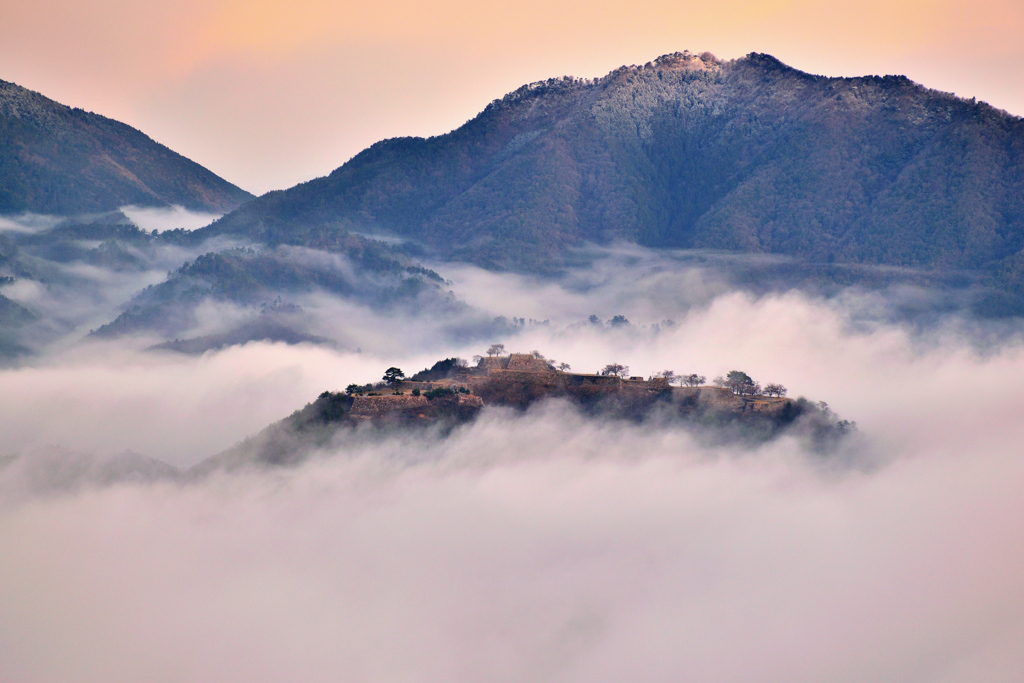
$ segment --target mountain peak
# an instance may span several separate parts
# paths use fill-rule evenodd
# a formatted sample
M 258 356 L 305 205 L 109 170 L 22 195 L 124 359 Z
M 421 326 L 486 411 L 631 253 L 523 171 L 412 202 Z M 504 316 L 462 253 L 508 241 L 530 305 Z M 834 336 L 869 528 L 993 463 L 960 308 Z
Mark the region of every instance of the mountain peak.
M 115 210 L 124 205 L 157 206 L 180 205 L 193 210 L 224 212 L 236 208 L 253 196 L 192 161 L 176 153 L 126 124 L 80 109 L 74 109 L 14 83 L 0 80 L 0 147 L 6 160 L 0 167 L 0 214 L 27 212 L 64 215 Z
M 903 77 L 832 78 L 804 73 L 760 52 L 725 62 L 708 53 L 677 52 L 644 64 L 620 67 L 600 79 L 555 78 L 528 84 L 489 105 L 481 114 L 451 133 L 427 139 L 408 138 L 372 146 L 326 177 L 255 202 L 210 227 L 211 231 L 242 232 L 268 221 L 329 222 L 361 232 L 399 235 L 436 251 L 437 257 L 467 260 L 487 267 L 532 270 L 559 269 L 571 247 L 623 240 L 651 247 L 700 248 L 787 255 L 814 262 L 983 270 L 996 284 L 1021 270 L 1024 235 L 1024 121 L 975 102 L 927 89 Z

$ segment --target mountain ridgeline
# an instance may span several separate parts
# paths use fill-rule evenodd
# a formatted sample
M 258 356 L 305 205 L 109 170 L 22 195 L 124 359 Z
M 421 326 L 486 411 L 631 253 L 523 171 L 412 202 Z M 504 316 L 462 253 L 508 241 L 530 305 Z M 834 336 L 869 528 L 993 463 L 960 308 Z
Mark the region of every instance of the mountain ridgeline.
M 263 241 L 314 225 L 330 224 L 360 232 L 395 234 L 415 241 L 443 258 L 467 260 L 492 268 L 537 271 L 555 270 L 564 264 L 567 247 L 624 240 L 651 247 L 690 248 L 790 255 L 809 263 L 879 265 L 977 273 L 977 281 L 1015 297 L 1024 293 L 1024 121 L 987 105 L 925 88 L 901 76 L 832 78 L 806 74 L 761 53 L 726 62 L 706 54 L 675 53 L 641 66 L 623 67 L 597 80 L 562 78 L 530 84 L 490 104 L 481 114 L 451 133 L 435 137 L 390 139 L 373 145 L 327 176 L 258 198 L 201 231 L 207 234 L 242 234 Z
M 111 211 L 126 205 L 153 207 L 180 205 L 188 209 L 222 213 L 236 208 L 253 196 L 198 164 L 176 153 L 128 125 L 93 113 L 68 107 L 12 83 L 0 81 L 0 214 L 35 213 L 66 215 Z

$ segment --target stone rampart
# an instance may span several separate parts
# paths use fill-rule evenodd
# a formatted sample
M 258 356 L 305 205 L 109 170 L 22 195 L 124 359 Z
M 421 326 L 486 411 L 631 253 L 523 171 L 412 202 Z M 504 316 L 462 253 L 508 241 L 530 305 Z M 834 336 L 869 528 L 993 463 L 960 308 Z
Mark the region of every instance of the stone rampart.
M 682 405 L 699 406 L 719 410 L 738 411 L 743 409 L 744 405 L 743 400 L 734 394 L 731 389 L 718 387 L 700 386 L 702 387 L 675 387 L 671 389 L 673 401 Z
M 617 391 L 622 387 L 623 381 L 619 376 L 613 375 L 568 374 L 566 374 L 566 386 L 573 387 L 591 387 Z
M 440 379 L 442 380 L 424 381 L 403 381 L 399 388 L 403 393 L 408 394 L 414 389 L 418 389 L 422 392 L 424 392 L 439 388 L 447 388 L 456 386 L 462 383 L 452 379 Z
M 480 359 L 475 369 L 476 371 L 488 372 L 492 370 L 503 369 L 507 366 L 510 357 L 493 356 L 489 356 Z
M 647 380 L 640 378 L 631 378 L 622 381 L 622 388 L 634 390 L 667 391 L 671 389 L 671 387 L 666 379 L 662 377 L 658 377 Z
M 758 396 L 754 397 L 743 397 L 744 407 L 744 411 L 761 413 L 766 414 L 773 414 L 778 413 L 785 409 L 786 405 L 792 402 L 792 399 Z
M 518 371 L 548 373 L 552 373 L 556 371 L 544 360 L 537 358 L 530 354 L 511 354 L 504 368 L 509 371 Z
M 361 419 L 380 417 L 392 412 L 417 407 L 428 402 L 424 396 L 414 396 L 407 394 L 401 395 L 361 396 L 355 396 L 349 413 L 351 417 Z

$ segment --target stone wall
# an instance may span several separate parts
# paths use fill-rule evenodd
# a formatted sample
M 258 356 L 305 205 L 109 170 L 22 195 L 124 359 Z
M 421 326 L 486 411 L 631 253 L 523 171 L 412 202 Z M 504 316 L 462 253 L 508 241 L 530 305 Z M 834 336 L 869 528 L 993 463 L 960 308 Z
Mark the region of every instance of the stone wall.
M 555 372 L 545 360 L 539 359 L 530 354 L 511 354 L 503 369 L 510 371 L 539 372 L 549 373 Z
M 393 411 L 411 408 L 427 403 L 427 399 L 422 396 L 414 396 L 407 394 L 401 395 L 361 396 L 355 396 L 349 413 L 350 417 L 363 419 L 380 417 Z
M 616 391 L 621 388 L 623 383 L 620 377 L 613 375 L 566 374 L 566 385 L 570 387 L 593 387 Z
M 753 412 L 769 414 L 773 414 L 784 409 L 787 404 L 791 403 L 793 399 L 762 396 L 741 396 L 734 394 L 730 388 L 707 386 L 700 387 L 672 387 L 673 400 L 677 403 L 733 412 Z
M 464 417 L 483 407 L 483 402 L 479 396 L 457 393 L 429 400 L 423 396 L 401 395 L 355 396 L 348 416 L 357 420 L 377 420 L 383 418 L 402 420 L 416 420 L 421 418 L 438 419 Z
M 481 359 L 475 369 L 486 373 L 492 370 L 499 369 L 504 369 L 507 365 L 509 357 L 492 356 L 481 358 Z
M 622 381 L 623 388 L 638 390 L 667 391 L 671 388 L 667 380 L 662 377 L 658 377 L 647 380 L 640 378 L 631 378 Z
M 787 404 L 791 403 L 793 399 L 785 398 L 781 398 L 759 396 L 755 397 L 743 397 L 744 407 L 744 411 L 768 414 L 773 414 L 781 412 Z

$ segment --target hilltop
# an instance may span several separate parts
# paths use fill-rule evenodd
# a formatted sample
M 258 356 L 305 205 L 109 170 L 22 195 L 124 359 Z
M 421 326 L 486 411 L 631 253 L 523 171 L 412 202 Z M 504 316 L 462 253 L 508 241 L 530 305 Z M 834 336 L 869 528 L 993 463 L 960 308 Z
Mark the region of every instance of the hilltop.
M 857 426 L 853 423 L 838 419 L 825 404 L 787 398 L 782 385 L 768 385 L 764 390 L 742 371 L 732 371 L 728 380 L 716 377 L 715 386 L 705 386 L 705 378 L 694 374 L 676 379 L 671 372 L 647 378 L 628 375 L 628 367 L 610 363 L 600 374 L 573 373 L 564 363 L 558 367 L 538 353 L 499 355 L 501 351 L 478 359 L 474 367 L 457 358 L 445 359 L 407 379 L 399 368 L 388 368 L 382 382 L 364 385 L 350 384 L 344 392 L 324 391 L 315 401 L 236 446 L 197 465 L 188 476 L 201 476 L 215 470 L 260 465 L 292 465 L 305 459 L 313 451 L 330 448 L 339 429 L 367 428 L 389 432 L 427 427 L 447 430 L 473 420 L 488 406 L 524 410 L 545 400 L 560 399 L 598 420 L 675 421 L 700 429 L 710 440 L 737 439 L 749 442 L 763 442 L 785 433 L 808 439 L 810 447 L 825 454 Z
M 372 145 L 326 177 L 263 196 L 208 227 L 205 234 L 242 234 L 261 239 L 316 224 L 342 225 L 358 232 L 396 235 L 415 242 L 439 258 L 465 260 L 496 269 L 550 271 L 564 266 L 568 249 L 590 242 L 607 244 L 620 239 L 648 246 L 788 255 L 815 264 L 883 265 L 975 274 L 974 282 L 1002 291 L 1015 306 L 1024 302 L 1024 121 L 985 104 L 928 89 L 901 76 L 832 78 L 803 73 L 761 53 L 730 61 L 685 52 L 667 55 L 641 66 L 622 67 L 599 79 L 557 78 L 530 84 L 488 105 L 478 116 L 449 134 L 428 138 L 395 138 Z
M 221 213 L 229 211 L 252 199 L 252 195 L 127 125 L 97 114 L 66 106 L 13 83 L 0 81 L 0 214 L 33 213 L 65 215 L 111 211 L 126 205 L 157 207 L 177 205 L 193 210 Z

